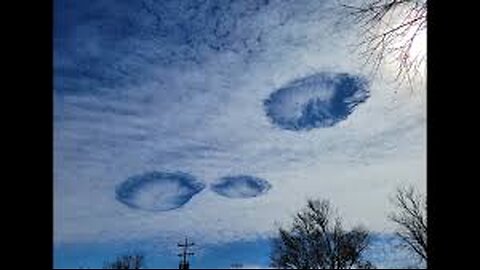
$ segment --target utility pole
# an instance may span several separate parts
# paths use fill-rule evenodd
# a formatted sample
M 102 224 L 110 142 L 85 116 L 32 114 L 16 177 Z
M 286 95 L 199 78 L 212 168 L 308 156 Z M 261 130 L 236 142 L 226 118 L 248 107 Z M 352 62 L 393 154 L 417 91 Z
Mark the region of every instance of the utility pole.
M 182 244 L 183 243 L 178 243 L 177 246 L 183 248 L 182 253 L 178 254 L 178 256 L 182 258 L 180 263 L 179 265 L 179 269 L 189 269 L 188 255 L 189 256 L 191 256 L 195 254 L 192 252 L 188 252 L 188 248 L 194 245 L 193 241 L 189 243 L 187 238 L 185 238 L 185 242 Z

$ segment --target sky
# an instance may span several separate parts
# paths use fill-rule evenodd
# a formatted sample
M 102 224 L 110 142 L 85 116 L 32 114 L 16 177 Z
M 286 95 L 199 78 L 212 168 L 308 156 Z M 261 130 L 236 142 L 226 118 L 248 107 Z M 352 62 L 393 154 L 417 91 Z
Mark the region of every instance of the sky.
M 373 77 L 352 45 L 358 42 L 358 29 L 342 22 L 337 0 L 291 0 L 238 1 L 210 0 L 166 1 L 88 0 L 76 1 L 54 0 L 54 267 L 101 266 L 106 259 L 130 249 L 160 250 L 152 253 L 152 266 L 177 267 L 177 243 L 187 236 L 197 243 L 196 264 L 205 267 L 227 267 L 232 263 L 263 267 L 268 265 L 268 239 L 274 236 L 278 227 L 288 225 L 295 211 L 304 206 L 307 198 L 326 198 L 335 205 L 346 227 L 362 224 L 387 240 L 393 228 L 386 217 L 392 209 L 389 199 L 397 186 L 410 184 L 425 192 L 426 180 L 426 106 L 424 83 L 417 83 L 414 92 L 393 82 L 393 66 L 382 66 L 379 75 Z

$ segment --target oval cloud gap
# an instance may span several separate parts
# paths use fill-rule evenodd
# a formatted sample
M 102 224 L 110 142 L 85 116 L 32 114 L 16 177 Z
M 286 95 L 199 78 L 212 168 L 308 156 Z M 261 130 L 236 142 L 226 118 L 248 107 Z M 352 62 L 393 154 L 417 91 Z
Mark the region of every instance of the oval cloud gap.
M 116 199 L 131 208 L 136 209 L 140 209 L 150 211 L 166 211 L 175 209 L 180 207 L 187 203 L 191 198 L 205 188 L 205 184 L 199 181 L 194 177 L 186 173 L 180 172 L 161 172 L 153 171 L 138 175 L 132 176 L 122 183 L 116 188 Z
M 346 73 L 337 73 L 323 72 L 294 81 L 279 89 L 272 93 L 264 102 L 265 110 L 267 115 L 275 125 L 283 129 L 295 131 L 329 127 L 333 126 L 339 122 L 345 120 L 353 111 L 357 105 L 366 101 L 369 97 L 369 92 L 367 80 L 363 77 Z
M 271 188 L 271 184 L 265 180 L 260 178 L 246 175 L 239 175 L 237 176 L 227 176 L 221 178 L 211 185 L 211 189 L 218 194 L 225 197 L 232 198 L 249 198 L 256 197 L 260 196 L 264 194 Z

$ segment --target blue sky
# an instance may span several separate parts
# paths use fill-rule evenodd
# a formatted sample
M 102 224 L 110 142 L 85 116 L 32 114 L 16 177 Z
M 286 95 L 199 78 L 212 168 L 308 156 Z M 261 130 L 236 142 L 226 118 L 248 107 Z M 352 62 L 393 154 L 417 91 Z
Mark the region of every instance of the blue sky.
M 175 247 L 175 243 L 166 248 L 163 244 L 152 239 L 142 241 L 114 242 L 103 244 L 92 243 L 84 244 L 63 244 L 56 246 L 54 251 L 55 261 L 55 268 L 101 268 L 106 261 L 112 260 L 118 255 L 128 252 L 144 252 L 147 268 L 176 268 L 179 261 L 177 257 L 178 251 Z M 191 266 L 195 268 L 214 269 L 230 268 L 236 264 L 246 268 L 269 268 L 269 258 L 271 247 L 271 238 L 261 238 L 256 240 L 246 241 L 236 241 L 218 245 L 194 246 L 191 251 L 196 254 L 190 257 Z M 408 253 L 398 251 L 395 247 L 399 242 L 396 238 L 388 234 L 377 234 L 372 237 L 371 246 L 366 255 L 378 268 L 403 268 L 416 265 L 416 261 L 410 257 Z
M 381 67 L 380 76 L 372 77 L 350 45 L 358 41 L 356 29 L 338 23 L 338 1 L 292 0 L 250 1 L 167 1 L 87 0 L 77 1 L 55 0 L 54 9 L 54 252 L 56 266 L 78 267 L 82 257 L 87 265 L 97 265 L 113 254 L 137 246 L 170 246 L 187 235 L 204 248 L 198 262 L 223 264 L 235 259 L 246 265 L 265 265 L 267 238 L 273 236 L 278 225 L 288 225 L 294 212 L 303 206 L 307 198 L 328 198 L 337 207 L 347 227 L 360 223 L 377 233 L 388 234 L 393 230 L 386 217 L 391 209 L 388 199 L 398 184 L 412 184 L 424 192 L 426 175 L 426 110 L 424 84 L 415 85 L 419 91 L 399 90 L 392 80 L 394 73 L 388 64 Z M 209 254 L 223 254 L 244 254 L 239 258 Z M 168 264 L 171 258 L 153 259 Z
M 144 251 L 146 255 L 146 263 L 148 267 L 171 268 L 177 268 L 179 260 L 177 256 L 178 250 L 170 250 L 149 241 L 132 241 L 127 244 L 123 243 L 118 243 L 103 245 L 67 245 L 59 247 L 55 253 L 59 257 L 55 259 L 58 268 L 81 267 L 102 267 L 104 261 L 115 258 L 116 255 L 126 250 L 131 251 Z M 194 248 L 195 255 L 190 259 L 192 267 L 201 268 L 228 268 L 233 264 L 242 264 L 245 266 L 268 266 L 269 262 L 270 241 L 266 239 L 261 240 L 234 242 L 221 245 L 210 245 Z M 173 242 L 173 246 L 177 245 Z

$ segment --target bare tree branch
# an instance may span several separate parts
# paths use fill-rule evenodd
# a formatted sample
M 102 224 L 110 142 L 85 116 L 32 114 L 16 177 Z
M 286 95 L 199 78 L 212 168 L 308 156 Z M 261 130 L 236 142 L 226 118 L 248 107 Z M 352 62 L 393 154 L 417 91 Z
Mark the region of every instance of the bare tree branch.
M 109 262 L 105 263 L 103 269 L 140 269 L 145 268 L 145 259 L 144 255 L 140 254 L 125 254 L 127 255 L 122 255 L 117 257 L 113 262 Z
M 395 80 L 400 84 L 406 82 L 411 86 L 414 78 L 418 78 L 422 73 L 421 68 L 426 59 L 426 48 L 423 48 L 423 52 L 418 53 L 413 50 L 413 46 L 424 37 L 421 33 L 427 29 L 427 0 L 370 0 L 358 6 L 343 4 L 340 5 L 347 11 L 348 16 L 353 19 L 353 23 L 360 27 L 361 41 L 355 46 L 364 60 L 365 65 L 371 65 L 373 76 L 377 73 L 381 65 L 392 60 L 396 70 Z
M 398 228 L 396 234 L 403 242 L 405 246 L 413 252 L 413 254 L 417 255 L 421 261 L 425 262 L 427 259 L 427 229 L 426 206 L 426 200 L 424 195 L 418 193 L 412 186 L 406 187 L 398 188 L 394 197 L 392 200 L 394 205 L 397 207 L 397 211 L 389 216 L 390 220 L 396 224 Z

